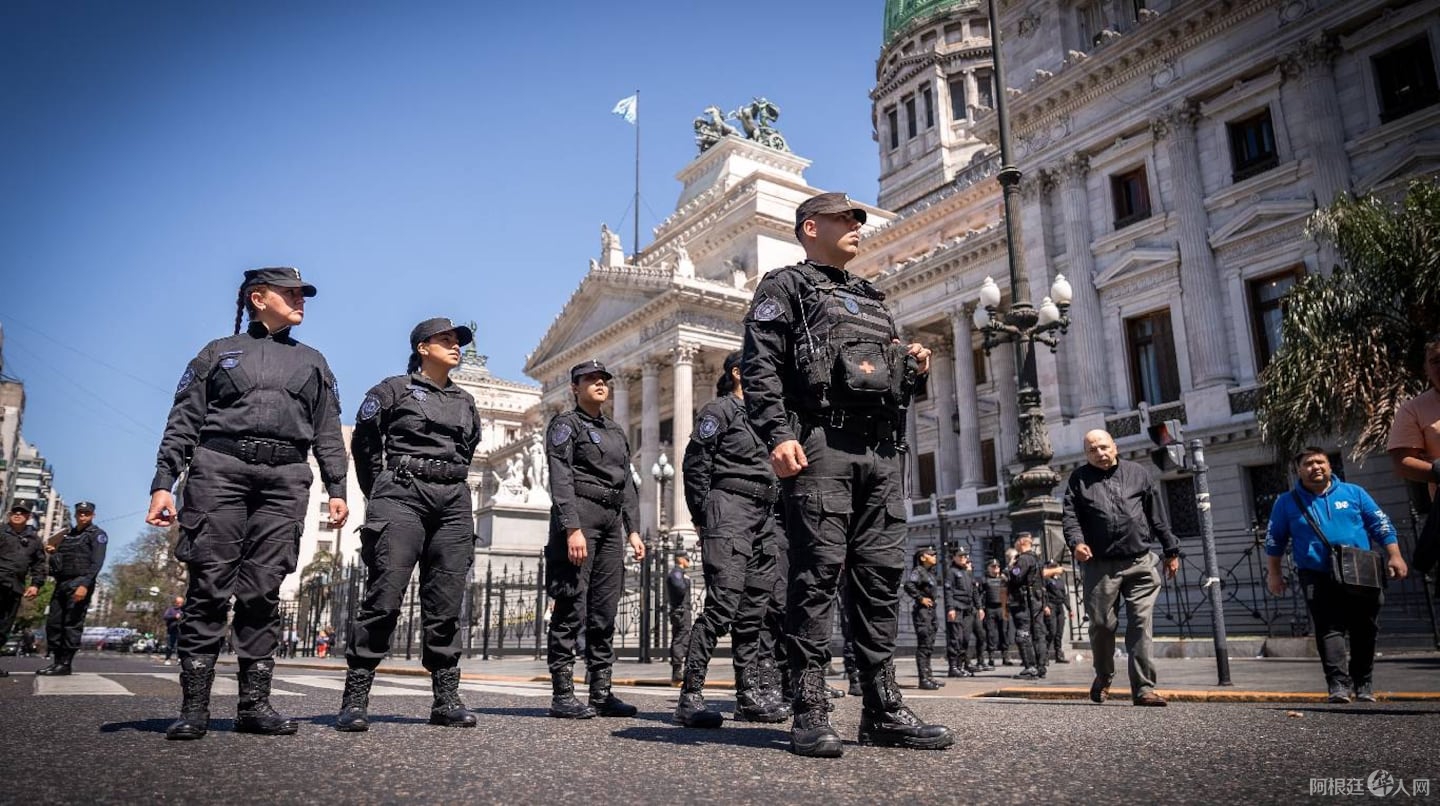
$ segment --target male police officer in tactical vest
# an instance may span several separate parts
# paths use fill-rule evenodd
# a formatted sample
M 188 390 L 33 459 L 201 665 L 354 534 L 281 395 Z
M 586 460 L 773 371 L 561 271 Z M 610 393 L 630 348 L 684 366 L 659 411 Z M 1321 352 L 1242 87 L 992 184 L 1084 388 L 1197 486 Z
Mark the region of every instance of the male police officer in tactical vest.
M 42 540 L 29 523 L 31 512 L 29 504 L 17 500 L 9 509 L 6 526 L 0 528 L 0 647 L 7 641 L 22 599 L 34 599 L 45 581 L 47 564 Z M 0 678 L 7 677 L 8 672 L 0 668 Z
M 903 423 L 900 413 L 929 367 L 930 351 L 919 344 L 902 345 L 880 291 L 843 268 L 856 255 L 866 212 L 841 193 L 826 193 L 807 200 L 796 211 L 795 232 L 807 256 L 802 263 L 772 271 L 761 280 L 745 322 L 742 375 L 747 412 L 781 482 L 791 559 L 786 626 L 796 684 L 791 749 L 801 756 L 839 757 L 843 743 L 830 723 L 824 672 L 836 593 L 843 584 L 849 592 L 848 604 L 864 700 L 858 738 L 861 743 L 937 750 L 954 743 L 947 727 L 926 724 L 903 703 L 893 667 L 906 530 L 900 481 Z
M 47 545 L 46 550 L 54 553 L 51 559 L 51 575 L 55 580 L 46 626 L 47 643 L 52 653 L 52 664 L 35 672 L 39 675 L 70 675 L 73 658 L 79 650 L 84 621 L 99 573 L 104 562 L 108 537 L 105 531 L 94 525 L 94 503 L 82 501 L 75 505 L 75 526 L 61 535 L 58 544 Z

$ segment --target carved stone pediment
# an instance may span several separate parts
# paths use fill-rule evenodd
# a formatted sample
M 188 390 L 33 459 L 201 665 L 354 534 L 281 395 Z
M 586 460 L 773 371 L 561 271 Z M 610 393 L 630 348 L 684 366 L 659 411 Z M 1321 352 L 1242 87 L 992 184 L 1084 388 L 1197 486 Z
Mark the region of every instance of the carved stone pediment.
M 527 360 L 527 371 L 587 340 L 600 331 L 627 317 L 667 291 L 670 283 L 654 283 L 634 284 L 622 282 L 603 273 L 590 273 L 582 282 L 550 327 L 532 355 Z
M 1210 245 L 1216 249 L 1258 236 L 1280 227 L 1288 227 L 1298 220 L 1302 220 L 1315 211 L 1314 201 L 1307 199 L 1257 201 L 1246 207 L 1230 221 L 1210 234 Z
M 1411 143 L 1398 151 L 1374 170 L 1356 181 L 1355 191 L 1360 194 L 1369 193 L 1386 184 L 1399 179 L 1407 180 L 1440 173 L 1440 143 L 1428 142 Z
M 1114 288 L 1135 286 L 1148 287 L 1146 281 L 1153 279 L 1157 282 L 1163 282 L 1171 275 L 1179 260 L 1178 248 L 1170 247 L 1136 247 L 1124 253 L 1118 261 L 1098 274 L 1095 279 L 1096 287 L 1108 291 Z

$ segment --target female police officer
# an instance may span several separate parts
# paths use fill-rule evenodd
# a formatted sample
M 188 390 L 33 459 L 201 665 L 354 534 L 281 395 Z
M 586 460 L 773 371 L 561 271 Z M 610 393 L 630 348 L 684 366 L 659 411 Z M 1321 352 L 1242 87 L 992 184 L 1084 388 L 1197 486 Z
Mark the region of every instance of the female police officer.
M 552 505 L 546 557 L 547 587 L 554 604 L 548 635 L 548 659 L 553 693 L 550 716 L 579 719 L 601 716 L 633 716 L 637 710 L 611 693 L 614 621 L 623 585 L 623 543 L 628 541 L 637 561 L 645 557 L 645 548 L 637 531 L 639 523 L 638 492 L 630 475 L 630 449 L 622 426 L 602 415 L 601 407 L 608 398 L 610 374 L 599 361 L 591 360 L 571 368 L 571 387 L 576 399 L 576 409 L 555 416 L 548 425 L 546 443 Z M 583 605 L 590 704 L 578 702 L 573 692 L 573 668 Z
M 682 463 L 686 502 L 702 537 L 706 601 L 691 633 L 681 693 L 673 719 L 680 726 L 718 728 L 724 720 L 718 712 L 706 708 L 702 695 L 708 665 L 718 638 L 733 630 L 733 661 L 736 675 L 737 717 L 750 721 L 779 722 L 791 716 L 775 681 L 772 642 L 761 642 L 765 617 L 773 599 L 781 542 L 774 518 L 778 487 L 767 453 L 745 415 L 740 375 L 741 352 L 735 351 L 725 359 L 715 398 L 701 409 Z
M 175 557 L 187 563 L 189 580 L 178 646 L 183 694 L 180 718 L 167 729 L 168 739 L 197 739 L 206 734 L 215 661 L 221 647 L 231 596 L 235 601 L 231 637 L 240 662 L 237 731 L 274 735 L 295 733 L 296 723 L 279 715 L 268 703 L 279 627 L 277 606 L 282 579 L 294 570 L 313 476 L 305 457 L 313 449 L 329 499 L 329 517 L 337 529 L 346 522 L 346 456 L 340 429 L 338 388 L 323 355 L 293 339 L 290 330 L 304 319 L 304 300 L 317 292 L 292 268 L 268 268 L 246 271 L 238 295 L 234 335 L 208 343 L 190 363 L 180 379 L 158 453 L 146 522 L 166 528 L 175 520 L 174 482 L 189 466 Z M 248 312 L 251 323 L 243 333 L 240 328 L 242 314 Z
M 429 722 L 449 727 L 475 727 L 476 719 L 459 700 L 460 614 L 467 574 L 473 562 L 474 540 L 471 492 L 464 482 L 481 433 L 474 399 L 448 377 L 461 360 L 460 349 L 472 340 L 472 331 L 443 317 L 424 320 L 411 331 L 408 374 L 386 378 L 368 392 L 359 409 L 351 444 L 359 485 L 367 500 L 365 523 L 361 531 L 361 555 L 368 571 L 365 591 L 347 647 L 347 677 L 336 729 L 344 732 L 368 730 L 367 702 L 376 667 L 386 655 L 411 575 L 418 561 L 423 625 L 422 665 L 431 673 L 434 698 Z

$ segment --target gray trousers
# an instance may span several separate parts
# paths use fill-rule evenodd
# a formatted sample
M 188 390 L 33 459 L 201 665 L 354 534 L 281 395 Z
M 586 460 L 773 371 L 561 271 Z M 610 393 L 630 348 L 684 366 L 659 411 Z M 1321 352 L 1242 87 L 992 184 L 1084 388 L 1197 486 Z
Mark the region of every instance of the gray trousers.
M 1162 583 L 1155 553 L 1148 553 L 1132 559 L 1110 559 L 1094 558 L 1081 564 L 1085 593 L 1085 604 L 1090 623 L 1090 636 L 1096 676 L 1108 681 L 1114 676 L 1115 637 L 1122 600 L 1125 606 L 1127 627 L 1125 638 L 1132 698 L 1153 692 L 1156 682 L 1156 671 L 1151 656 L 1152 614 Z

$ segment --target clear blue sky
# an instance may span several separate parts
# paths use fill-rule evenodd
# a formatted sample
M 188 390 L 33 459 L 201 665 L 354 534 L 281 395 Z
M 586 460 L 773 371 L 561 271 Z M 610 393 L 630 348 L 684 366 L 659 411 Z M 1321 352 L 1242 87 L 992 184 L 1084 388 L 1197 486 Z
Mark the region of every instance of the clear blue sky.
M 634 130 L 609 110 L 638 87 L 642 133 L 641 239 L 672 210 L 680 188 L 673 177 L 695 154 L 691 121 L 708 104 L 730 109 L 763 94 L 783 109 L 778 125 L 797 154 L 813 160 L 809 183 L 874 201 L 878 171 L 868 101 L 882 30 L 883 2 L 854 0 L 809 5 L 739 0 L 722 3 L 185 2 L 10 0 L 0 6 L 0 301 L 6 375 L 25 381 L 28 399 L 23 433 L 52 462 L 59 491 L 69 501 L 94 500 L 116 557 L 140 530 L 157 445 L 175 384 L 186 363 L 206 341 L 230 333 L 240 271 L 260 265 L 297 265 L 320 290 L 296 336 L 324 352 L 339 378 L 346 423 L 370 384 L 403 370 L 409 328 L 429 315 L 479 321 L 478 344 L 498 376 L 521 380 L 521 366 L 598 252 L 600 223 L 619 231 L 629 252 Z

